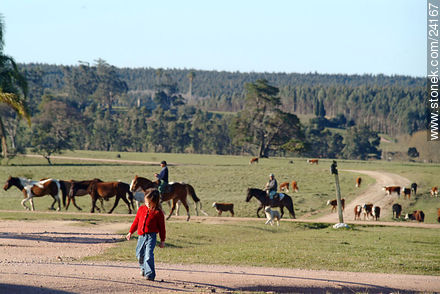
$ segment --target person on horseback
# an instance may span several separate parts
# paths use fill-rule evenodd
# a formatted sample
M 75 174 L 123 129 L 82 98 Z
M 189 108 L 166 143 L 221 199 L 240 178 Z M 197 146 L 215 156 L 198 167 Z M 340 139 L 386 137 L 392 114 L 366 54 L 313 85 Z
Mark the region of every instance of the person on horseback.
M 273 200 L 277 195 L 277 182 L 273 173 L 272 172 L 269 176 L 269 181 L 266 185 L 264 190 L 266 191 L 268 198 L 269 196 L 270 201 L 274 201 Z
M 155 176 L 159 181 L 158 191 L 162 194 L 164 193 L 166 188 L 168 185 L 168 180 L 169 176 L 168 173 L 167 162 L 166 161 L 162 161 L 160 164 L 160 165 L 162 168 L 159 174 L 156 173 Z

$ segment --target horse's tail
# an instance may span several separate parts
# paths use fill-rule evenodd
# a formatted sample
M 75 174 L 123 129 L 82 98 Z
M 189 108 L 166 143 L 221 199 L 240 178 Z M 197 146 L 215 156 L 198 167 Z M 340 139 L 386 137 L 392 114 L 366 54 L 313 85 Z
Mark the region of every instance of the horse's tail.
M 289 197 L 287 198 L 288 202 L 286 206 L 288 209 L 290 214 L 293 219 L 296 219 L 294 210 L 293 201 L 291 197 L 287 195 L 284 197 Z
M 66 202 L 67 192 L 68 194 L 65 183 L 64 181 L 59 181 L 61 189 L 62 194 L 62 198 L 63 206 L 66 207 Z
M 208 214 L 202 210 L 202 204 L 200 200 L 197 196 L 193 187 L 189 184 L 185 184 L 187 191 L 190 195 L 194 201 L 195 203 L 196 216 L 197 214 L 198 216 L 198 212 L 197 203 L 199 203 L 200 207 L 200 211 L 205 215 L 207 216 Z

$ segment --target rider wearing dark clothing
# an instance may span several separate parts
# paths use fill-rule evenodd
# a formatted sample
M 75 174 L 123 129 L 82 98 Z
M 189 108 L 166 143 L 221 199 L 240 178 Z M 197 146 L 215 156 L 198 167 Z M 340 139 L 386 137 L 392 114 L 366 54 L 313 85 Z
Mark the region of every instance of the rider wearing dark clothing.
M 270 199 L 272 200 L 275 195 L 276 197 L 277 189 L 277 182 L 274 176 L 274 174 L 270 174 L 269 176 L 270 178 L 269 182 L 266 184 L 266 188 L 265 189 Z
M 169 180 L 168 179 L 168 170 L 166 161 L 162 161 L 161 164 L 162 169 L 161 170 L 159 174 L 155 174 L 156 178 L 160 181 L 158 189 L 160 193 L 163 193 L 165 189 L 168 184 Z

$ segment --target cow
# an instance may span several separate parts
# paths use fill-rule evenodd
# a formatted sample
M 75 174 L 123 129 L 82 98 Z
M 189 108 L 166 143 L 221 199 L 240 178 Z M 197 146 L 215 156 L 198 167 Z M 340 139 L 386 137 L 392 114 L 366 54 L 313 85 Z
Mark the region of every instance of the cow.
M 384 186 L 383 189 L 386 193 L 387 195 L 391 195 L 393 192 L 397 193 L 398 197 L 400 197 L 400 195 L 401 187 L 399 186 Z
M 306 161 L 310 164 L 314 164 L 318 165 L 318 159 L 309 159 Z
M 420 210 L 416 210 L 415 212 L 414 210 L 412 214 L 406 214 L 405 217 L 406 220 L 415 220 L 419 222 L 424 222 L 424 218 L 425 216 L 424 212 Z
M 356 180 L 356 187 L 359 188 L 360 186 L 362 181 L 361 177 L 357 177 Z
M 249 164 L 258 163 L 259 162 L 259 158 L 257 157 L 253 157 L 255 158 L 251 158 Z
M 331 212 L 335 211 L 337 207 L 337 199 L 333 199 L 335 200 L 328 200 L 327 202 L 327 206 L 330 205 L 332 206 L 332 208 Z M 345 199 L 341 199 L 342 210 L 344 211 L 345 207 Z
M 438 208 L 437 213 L 438 211 L 438 216 L 437 221 L 440 222 L 440 208 Z
M 299 189 L 296 181 L 292 181 L 291 185 L 292 191 L 297 192 L 299 191 Z
M 360 220 L 360 216 L 362 211 L 362 206 L 360 205 L 356 205 L 354 208 L 354 216 L 355 214 L 354 220 L 358 219 L 359 220 Z
M 431 197 L 438 196 L 438 187 L 436 186 L 432 188 L 431 189 L 430 194 L 431 192 Z
M 409 188 L 404 188 L 406 187 L 402 188 L 401 192 L 403 193 L 403 198 L 405 199 L 407 196 L 409 201 L 411 197 L 411 189 Z
M 381 210 L 379 206 L 374 206 L 372 210 L 372 215 L 376 221 L 380 218 L 380 210 Z
M 367 203 L 362 206 L 362 210 L 364 217 L 364 221 L 367 217 L 369 220 L 369 216 L 372 216 L 373 217 L 372 213 L 373 205 L 374 204 L 368 203 Z
M 415 193 L 413 194 L 416 195 L 417 191 L 417 185 L 418 187 L 417 183 L 412 183 L 411 186 L 411 192 Z
M 288 194 L 289 190 L 289 184 L 288 182 L 284 182 L 279 185 L 279 189 L 284 192 L 287 192 Z
M 217 210 L 218 214 L 218 216 L 221 216 L 222 212 L 225 211 L 230 211 L 232 217 L 234 216 L 233 205 L 234 207 L 233 203 L 220 203 L 214 202 L 212 206 L 213 207 Z
M 393 218 L 397 218 L 396 219 L 400 218 L 402 209 L 402 206 L 400 204 L 394 203 L 396 204 L 393 204 L 392 208 Z

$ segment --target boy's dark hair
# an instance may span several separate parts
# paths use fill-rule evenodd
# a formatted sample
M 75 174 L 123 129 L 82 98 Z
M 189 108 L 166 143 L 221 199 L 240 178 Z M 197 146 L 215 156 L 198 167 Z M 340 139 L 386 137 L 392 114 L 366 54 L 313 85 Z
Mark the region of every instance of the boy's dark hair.
M 156 208 L 156 209 L 160 209 L 160 195 L 159 191 L 155 188 L 150 188 L 145 191 L 145 196 L 149 199 L 155 204 Z

